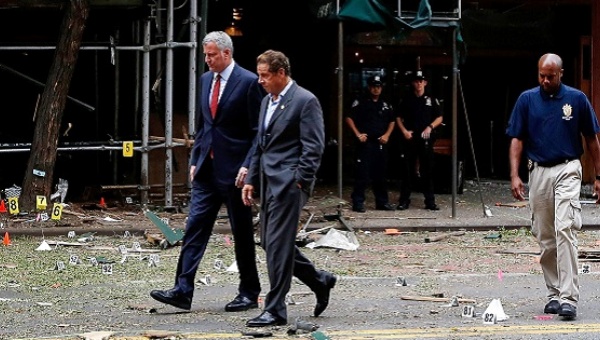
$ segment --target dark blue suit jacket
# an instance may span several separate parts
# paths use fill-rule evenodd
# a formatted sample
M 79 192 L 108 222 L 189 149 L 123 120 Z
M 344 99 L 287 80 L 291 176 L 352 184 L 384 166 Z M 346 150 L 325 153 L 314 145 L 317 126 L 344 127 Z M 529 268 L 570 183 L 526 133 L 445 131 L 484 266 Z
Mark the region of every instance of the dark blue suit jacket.
M 253 142 L 257 131 L 258 118 L 261 99 L 265 96 L 264 89 L 259 85 L 257 75 L 243 68 L 236 63 L 220 98 L 215 119 L 212 118 L 209 105 L 210 101 L 209 95 L 211 88 L 213 75 L 212 71 L 206 72 L 201 76 L 199 84 L 199 95 L 196 115 L 197 123 L 196 134 L 189 165 L 196 165 L 196 175 L 201 168 L 203 163 L 210 155 L 211 147 L 214 155 L 213 164 L 214 175 L 218 185 L 233 185 L 240 167 L 249 167 L 250 160 L 254 150 Z

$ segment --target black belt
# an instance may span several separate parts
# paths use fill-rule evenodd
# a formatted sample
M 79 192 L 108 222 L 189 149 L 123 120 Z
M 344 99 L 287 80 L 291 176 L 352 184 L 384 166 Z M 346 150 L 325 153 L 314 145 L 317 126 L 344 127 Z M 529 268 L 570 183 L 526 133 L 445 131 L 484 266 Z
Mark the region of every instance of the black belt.
M 576 158 L 570 158 L 566 159 L 562 159 L 554 161 L 542 162 L 538 162 L 534 163 L 538 166 L 543 167 L 553 167 L 557 165 L 567 163 L 573 160 L 578 159 Z

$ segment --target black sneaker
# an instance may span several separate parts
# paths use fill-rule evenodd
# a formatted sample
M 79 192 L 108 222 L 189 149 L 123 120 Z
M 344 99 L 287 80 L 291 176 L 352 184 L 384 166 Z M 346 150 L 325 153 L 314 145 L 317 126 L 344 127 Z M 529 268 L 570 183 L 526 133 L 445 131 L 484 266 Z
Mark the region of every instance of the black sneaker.
M 576 317 L 577 313 L 577 307 L 574 306 L 568 303 L 562 303 L 559 308 L 557 314 L 562 317 L 566 319 L 573 319 Z
M 392 205 L 388 203 L 385 204 L 380 206 L 377 206 L 376 208 L 377 210 L 392 211 L 396 210 L 394 209 L 396 208 Z
M 362 206 L 353 206 L 352 210 L 356 212 L 358 212 L 362 213 L 366 212 L 366 211 L 365 207 L 361 205 Z
M 558 314 L 558 312 L 560 308 L 560 304 L 558 300 L 551 300 L 545 305 L 544 312 L 544 313 L 549 314 Z

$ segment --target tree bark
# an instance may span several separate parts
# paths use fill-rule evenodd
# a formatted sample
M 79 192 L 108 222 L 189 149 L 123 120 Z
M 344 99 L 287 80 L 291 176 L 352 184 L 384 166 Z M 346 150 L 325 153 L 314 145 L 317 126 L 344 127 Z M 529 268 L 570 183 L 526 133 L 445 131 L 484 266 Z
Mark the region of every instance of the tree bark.
M 54 58 L 35 117 L 35 126 L 28 165 L 23 182 L 21 195 L 19 201 L 20 209 L 27 212 L 46 209 L 38 209 L 36 197 L 43 196 L 47 208 L 51 209 L 49 202 L 52 187 L 54 167 L 56 162 L 59 131 L 71 80 L 77 60 L 85 26 L 89 11 L 89 0 L 70 0 L 68 5 L 65 9 L 58 42 L 55 52 Z

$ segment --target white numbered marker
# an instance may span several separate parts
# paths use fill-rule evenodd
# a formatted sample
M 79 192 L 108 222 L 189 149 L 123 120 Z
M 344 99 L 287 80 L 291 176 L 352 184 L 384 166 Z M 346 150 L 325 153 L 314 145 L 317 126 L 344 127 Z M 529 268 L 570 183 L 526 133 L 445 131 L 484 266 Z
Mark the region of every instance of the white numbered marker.
M 56 263 L 55 270 L 60 271 L 61 271 L 65 269 L 65 265 L 64 262 L 61 261 L 57 261 Z
M 473 305 L 464 305 L 462 309 L 462 317 L 464 317 L 471 318 L 475 316 L 475 310 Z
M 102 265 L 102 274 L 111 275 L 113 274 L 113 265 L 111 264 L 106 263 Z
M 497 317 L 495 314 L 491 313 L 485 313 L 483 316 L 483 323 L 486 324 L 496 324 L 497 322 Z
M 79 257 L 76 255 L 71 255 L 69 259 L 69 264 L 71 265 L 75 265 L 79 263 Z

